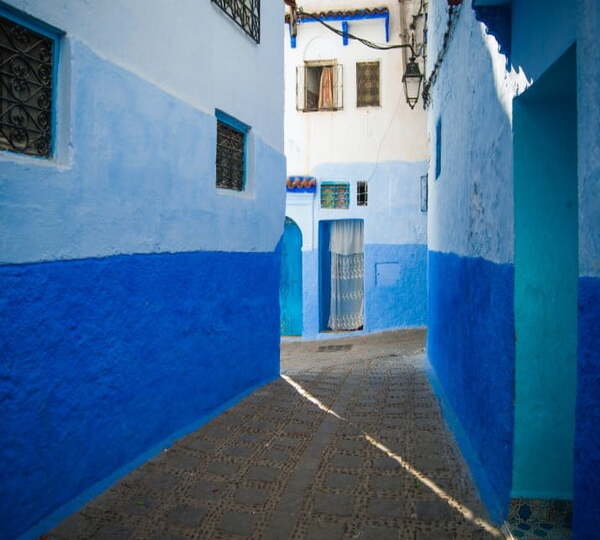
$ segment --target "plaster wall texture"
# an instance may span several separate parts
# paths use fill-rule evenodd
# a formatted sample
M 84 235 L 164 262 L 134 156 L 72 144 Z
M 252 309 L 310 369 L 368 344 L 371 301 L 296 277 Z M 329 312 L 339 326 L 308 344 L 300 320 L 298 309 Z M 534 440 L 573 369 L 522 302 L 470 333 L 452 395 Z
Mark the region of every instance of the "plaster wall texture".
M 0 305 L 2 362 L 0 366 L 1 450 L 0 538 L 35 538 L 98 492 L 94 487 L 148 457 L 149 448 L 159 449 L 229 401 L 278 375 L 279 343 L 279 241 L 284 224 L 283 84 L 282 4 L 263 12 L 261 45 L 257 45 L 210 2 L 179 2 L 177 8 L 165 0 L 84 2 L 15 0 L 11 5 L 62 30 L 57 106 L 59 142 L 56 155 L 49 161 L 0 152 Z M 250 125 L 246 191 L 239 193 L 215 188 L 216 107 Z M 260 329 L 253 323 L 261 313 Z
M 6 152 L 0 153 L 0 258 L 3 263 L 19 263 L 60 259 L 75 259 L 129 253 L 196 251 L 273 251 L 282 233 L 284 198 L 285 157 L 251 129 L 250 133 L 247 189 L 241 193 L 217 189 L 215 184 L 216 120 L 214 114 L 207 114 L 179 100 L 137 76 L 99 57 L 84 44 L 74 38 L 68 38 L 70 70 L 70 157 L 67 163 L 22 157 Z
M 508 66 L 492 29 L 476 22 L 470 3 L 465 3 L 453 40 L 435 89 L 429 124 L 431 147 L 435 149 L 435 126 L 442 110 L 442 174 L 435 180 L 435 160 L 430 165 L 429 247 L 429 312 L 428 355 L 440 380 L 440 388 L 456 412 L 464 434 L 463 446 L 473 450 L 469 463 L 494 517 L 503 517 L 511 490 L 512 442 L 506 435 L 512 431 L 512 400 L 497 399 L 513 395 L 514 366 L 513 261 L 512 100 L 536 81 L 573 43 L 577 34 L 578 75 L 579 251 L 578 383 L 574 475 L 574 537 L 591 538 L 600 513 L 594 492 L 600 468 L 598 385 L 600 381 L 598 302 L 599 203 L 597 119 L 599 57 L 595 45 L 600 15 L 598 2 L 582 0 L 577 3 L 528 1 L 512 1 L 512 48 Z M 443 3 L 430 3 L 430 68 L 447 22 Z M 477 289 L 509 299 L 482 312 L 481 299 L 474 304 L 464 300 L 478 294 Z M 466 317 L 461 324 L 446 315 L 453 311 L 452 294 L 458 299 Z M 485 317 L 499 322 L 494 326 L 473 333 L 473 323 Z M 468 280 L 462 278 L 475 263 L 490 267 Z M 461 386 L 461 380 L 470 380 L 469 402 L 464 401 Z M 486 422 L 476 427 L 480 410 L 487 410 Z M 451 339 L 444 331 L 453 320 Z M 437 282 L 443 283 L 442 295 L 435 291 Z M 478 369 L 481 364 L 492 366 L 488 371 Z
M 283 51 L 280 45 L 284 29 L 281 23 L 284 13 L 284 3 L 277 1 L 264 2 L 261 14 L 261 41 L 259 46 L 210 1 L 178 0 L 175 5 L 171 0 L 102 0 L 74 2 L 70 0 L 10 0 L 9 4 L 62 30 L 86 44 L 101 57 L 135 74 L 180 100 L 210 115 L 218 108 L 223 110 L 252 126 L 256 134 L 277 151 L 283 151 L 283 98 L 278 83 L 283 67 Z
M 433 99 L 428 119 L 432 157 L 429 169 L 428 256 L 428 356 L 439 383 L 438 389 L 458 420 L 460 427 L 456 434 L 492 518 L 500 522 L 506 515 L 511 490 L 514 377 L 512 135 L 512 98 L 526 81 L 517 73 L 506 70 L 506 57 L 499 52 L 499 44 L 476 19 L 469 3 L 465 3 L 432 95 Z M 447 24 L 446 3 L 433 2 L 429 4 L 430 67 L 435 60 Z M 442 160 L 437 165 L 434 150 L 440 143 Z M 436 140 L 436 125 L 441 121 L 441 141 Z M 436 165 L 441 172 L 436 179 Z
M 600 478 L 600 378 L 600 229 L 600 140 L 597 127 L 600 120 L 600 52 L 597 46 L 597 37 L 600 30 L 600 4 L 594 0 L 579 0 L 577 26 L 578 84 L 579 200 L 579 286 L 578 351 L 579 355 L 578 374 L 578 388 L 575 435 L 574 489 L 574 538 L 592 538 L 600 521 L 600 499 L 597 495 L 598 478 Z
M 155 452 L 171 444 L 174 432 L 182 435 L 201 420 L 248 389 L 276 378 L 279 373 L 279 310 L 278 305 L 279 255 L 275 253 L 242 253 L 198 252 L 171 254 L 125 255 L 95 259 L 1 266 L 0 339 L 3 360 L 0 369 L 0 431 L 3 437 L 0 452 L 0 537 L 7 540 L 21 536 L 42 519 L 42 524 L 24 538 L 36 538 L 104 489 L 92 487 L 119 471 L 123 474 L 153 447 Z M 260 324 L 254 324 L 259 313 Z
M 322 163 L 405 161 L 424 161 L 427 157 L 426 114 L 419 105 L 412 111 L 406 104 L 402 82 L 404 70 L 404 53 L 401 49 L 384 51 L 372 49 L 352 40 L 344 47 L 341 38 L 315 22 L 298 25 L 297 47 L 292 50 L 287 29 L 284 36 L 285 58 L 285 149 L 289 175 L 306 174 Z M 296 68 L 306 61 L 334 59 L 343 66 L 343 110 L 331 112 L 299 112 L 296 108 Z M 356 108 L 356 61 L 380 61 L 381 106 Z M 390 14 L 390 43 L 404 42 L 398 35 L 401 29 L 398 2 L 391 0 L 378 1 L 371 0 L 359 2 L 304 2 L 302 6 L 306 11 L 316 11 L 354 9 L 369 7 L 388 7 Z M 349 32 L 381 44 L 385 44 L 385 27 L 382 19 L 349 21 Z M 341 22 L 331 22 L 333 26 L 341 29 Z

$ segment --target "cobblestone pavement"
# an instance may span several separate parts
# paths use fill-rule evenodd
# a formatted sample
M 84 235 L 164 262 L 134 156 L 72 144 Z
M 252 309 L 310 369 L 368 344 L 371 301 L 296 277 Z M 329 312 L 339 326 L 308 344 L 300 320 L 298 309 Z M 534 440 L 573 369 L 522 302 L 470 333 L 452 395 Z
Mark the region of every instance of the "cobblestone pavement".
M 323 342 L 282 343 L 282 378 L 254 393 L 199 430 L 187 436 L 127 476 L 50 532 L 48 538 L 139 539 L 231 539 L 250 538 L 268 540 L 406 539 L 417 540 L 478 539 L 500 537 L 488 524 L 458 451 L 444 424 L 423 369 L 423 332 L 413 331 Z

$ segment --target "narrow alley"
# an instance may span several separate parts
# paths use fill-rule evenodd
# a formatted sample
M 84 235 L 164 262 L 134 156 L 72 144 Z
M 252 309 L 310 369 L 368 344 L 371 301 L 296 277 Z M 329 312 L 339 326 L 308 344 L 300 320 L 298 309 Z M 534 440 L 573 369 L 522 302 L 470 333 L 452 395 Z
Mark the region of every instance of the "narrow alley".
M 268 540 L 293 538 L 317 540 L 354 539 L 476 539 L 500 536 L 488 523 L 458 450 L 443 422 L 425 370 L 423 331 L 404 331 L 334 341 L 282 343 L 282 378 L 259 390 L 119 481 L 116 485 L 57 527 L 48 537 L 59 539 L 88 538 L 114 540 L 122 538 L 159 539 L 199 538 L 230 539 L 245 537 Z

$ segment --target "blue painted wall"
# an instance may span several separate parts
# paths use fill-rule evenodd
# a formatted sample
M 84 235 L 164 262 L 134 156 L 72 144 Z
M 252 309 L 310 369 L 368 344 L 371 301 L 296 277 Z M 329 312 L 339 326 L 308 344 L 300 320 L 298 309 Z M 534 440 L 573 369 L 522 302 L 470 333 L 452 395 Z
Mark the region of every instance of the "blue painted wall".
M 50 529 L 49 514 L 65 504 L 73 511 L 92 484 L 112 477 L 152 448 L 202 420 L 253 387 L 277 376 L 279 357 L 279 253 L 276 248 L 283 229 L 285 159 L 282 153 L 282 113 L 283 52 L 267 44 L 281 44 L 283 5 L 263 16 L 264 40 L 259 47 L 211 3 L 183 2 L 177 15 L 166 5 L 148 11 L 146 1 L 128 0 L 116 7 L 84 2 L 65 10 L 62 0 L 15 0 L 14 4 L 64 30 L 57 104 L 59 146 L 52 160 L 39 160 L 0 151 L 0 357 L 0 432 L 3 436 L 0 451 L 0 538 L 14 538 L 41 521 Z M 217 190 L 215 183 L 216 107 L 251 124 L 248 143 L 248 182 L 244 193 Z M 206 39 L 240 46 L 221 49 L 223 54 L 203 54 L 194 73 L 182 59 Z M 155 28 L 159 20 L 161 29 L 177 28 L 168 53 L 148 28 Z M 250 92 L 262 75 L 268 74 L 269 88 Z M 184 17 L 197 9 L 205 18 Z M 200 88 L 191 84 L 197 75 L 203 80 Z
M 351 335 L 426 325 L 426 277 L 427 259 L 426 236 L 426 214 L 420 211 L 420 176 L 425 173 L 426 164 L 422 162 L 393 162 L 376 163 L 324 163 L 315 168 L 314 173 L 319 181 L 336 180 L 350 183 L 350 207 L 346 209 L 325 209 L 320 207 L 319 192 L 314 197 L 304 194 L 288 193 L 286 211 L 301 227 L 305 241 L 303 248 L 303 338 L 312 339 L 339 337 L 348 333 L 321 333 L 327 326 L 329 307 L 321 302 L 319 298 L 329 298 L 329 284 L 328 271 L 330 260 L 327 249 L 319 249 L 330 244 L 326 223 L 339 219 L 360 219 L 364 220 L 365 256 L 365 308 L 364 329 Z M 368 180 L 368 206 L 356 205 L 356 181 Z
M 291 220 L 286 218 L 282 240 L 281 257 L 280 298 L 280 317 L 281 325 L 280 329 L 281 335 L 287 336 L 302 335 L 302 235 L 298 226 Z
M 0 454 L 2 476 L 0 501 L 2 538 L 11 538 L 145 450 L 251 386 L 275 378 L 279 370 L 278 256 L 274 253 L 240 253 L 198 252 L 192 253 L 140 255 L 0 267 L 1 296 L 0 303 L 2 362 L 0 369 L 0 431 L 4 436 Z M 258 313 L 262 324 L 255 324 Z
M 512 462 L 514 378 L 513 267 L 508 264 L 496 264 L 481 258 L 463 257 L 453 254 L 430 251 L 428 271 L 429 302 L 427 351 L 445 399 L 457 418 L 465 436 L 459 441 L 479 488 L 482 497 L 493 519 L 499 521 L 505 517 L 510 497 Z
M 514 151 L 515 239 L 515 313 L 516 345 L 515 400 L 515 430 L 513 484 L 513 498 L 571 499 L 572 495 L 573 448 L 577 360 L 577 282 L 578 276 L 577 127 L 575 47 L 565 54 L 513 104 Z
M 598 497 L 598 480 L 600 476 L 600 311 L 600 278 L 582 277 L 579 282 L 578 354 L 579 358 L 578 369 L 574 473 L 574 538 L 581 539 L 593 538 L 597 531 L 600 520 L 600 497 Z

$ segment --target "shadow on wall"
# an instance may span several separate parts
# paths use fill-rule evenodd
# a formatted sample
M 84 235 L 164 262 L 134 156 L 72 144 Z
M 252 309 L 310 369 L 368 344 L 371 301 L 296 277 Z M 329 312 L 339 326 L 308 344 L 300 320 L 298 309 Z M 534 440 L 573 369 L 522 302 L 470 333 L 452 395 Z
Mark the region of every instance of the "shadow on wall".
M 544 224 L 517 221 L 513 232 L 513 178 L 512 101 L 515 89 L 525 90 L 529 71 L 539 76 L 548 66 L 537 57 L 530 64 L 514 64 L 511 6 L 475 8 L 475 14 L 465 6 L 446 63 L 460 65 L 464 70 L 444 69 L 437 84 L 449 92 L 434 97 L 434 120 L 442 109 L 444 124 L 459 127 L 443 134 L 440 178 L 433 183 L 439 199 L 429 213 L 430 231 L 437 241 L 428 256 L 429 312 L 428 351 L 442 397 L 459 422 L 457 437 L 494 521 L 505 519 L 514 487 L 512 481 L 519 482 L 522 497 L 533 477 L 522 468 L 513 471 L 517 449 L 529 448 L 531 440 L 519 436 L 515 445 L 515 430 L 521 434 L 533 415 L 552 409 L 552 403 L 560 404 L 561 430 L 552 430 L 552 422 L 537 426 L 534 438 L 561 440 L 542 449 L 544 467 L 559 468 L 562 472 L 555 485 L 570 484 L 569 472 L 574 458 L 572 445 L 575 354 L 561 355 L 569 365 L 562 396 L 555 395 L 559 374 L 530 362 L 515 369 L 515 327 L 524 315 L 515 292 L 515 267 L 511 262 L 512 247 L 506 239 L 532 237 L 537 248 L 544 244 L 545 254 L 539 253 L 535 261 L 515 259 L 526 273 L 537 267 L 537 286 L 541 284 L 549 263 L 548 255 L 567 262 L 563 274 L 570 283 L 559 281 L 556 285 L 568 291 L 569 319 L 575 318 L 577 275 L 576 155 L 565 159 L 566 172 L 554 187 L 546 182 L 537 187 L 538 198 L 516 200 L 525 216 L 538 205 L 548 210 L 547 217 L 557 215 L 539 196 L 545 189 L 553 191 L 548 196 L 560 207 L 571 204 L 567 226 L 559 226 L 553 242 L 543 242 Z M 575 323 L 563 329 L 558 321 L 565 310 L 543 307 L 552 300 L 542 287 L 542 297 L 528 297 L 525 301 L 532 324 L 524 336 L 558 325 L 566 341 L 575 343 Z M 515 384 L 521 389 L 525 378 L 537 378 L 541 401 L 523 393 L 515 396 Z M 558 498 L 571 495 L 555 487 L 544 492 L 531 490 L 527 496 Z M 465 16 L 484 23 L 495 41 L 464 23 Z M 466 66 L 456 51 L 470 51 Z M 562 237 L 566 229 L 574 233 L 575 242 Z M 567 76 L 576 81 L 573 51 L 571 71 Z M 561 128 L 548 126 L 548 139 Z M 553 113 L 551 107 L 543 112 L 546 118 Z M 568 246 L 570 257 L 560 255 Z M 514 418 L 515 397 L 519 414 Z M 541 171 L 530 171 L 540 180 Z M 574 131 L 575 108 L 570 130 Z

